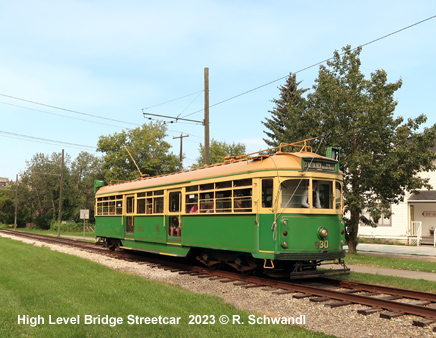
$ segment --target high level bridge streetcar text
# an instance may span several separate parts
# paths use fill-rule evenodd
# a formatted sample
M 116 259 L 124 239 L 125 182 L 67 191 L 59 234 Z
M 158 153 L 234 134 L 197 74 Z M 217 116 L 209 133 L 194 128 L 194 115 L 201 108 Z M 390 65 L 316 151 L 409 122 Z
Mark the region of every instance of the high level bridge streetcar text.
M 142 177 L 133 181 L 100 187 L 96 194 L 96 239 L 111 249 L 130 249 L 180 257 L 193 256 L 209 267 L 225 264 L 230 265 L 239 271 L 258 270 L 273 273 L 289 273 L 291 278 L 322 273 L 336 274 L 348 272 L 342 260 L 346 256 L 343 247 L 345 240 L 345 231 L 342 219 L 342 174 L 339 169 L 339 150 L 334 148 L 328 148 L 326 156 L 315 154 L 305 141 L 281 145 L 274 154 L 226 158 L 224 163 L 172 174 L 153 177 Z M 342 264 L 339 269 L 328 269 L 315 272 L 320 263 L 333 261 Z M 285 147 L 297 147 L 297 151 L 285 153 Z

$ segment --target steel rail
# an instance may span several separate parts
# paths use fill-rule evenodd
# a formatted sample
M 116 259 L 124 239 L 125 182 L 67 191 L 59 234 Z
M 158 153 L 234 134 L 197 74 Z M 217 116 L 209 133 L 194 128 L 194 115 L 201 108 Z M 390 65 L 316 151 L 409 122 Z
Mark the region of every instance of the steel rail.
M 348 303 L 359 304 L 406 314 L 415 315 L 436 320 L 436 308 L 429 307 L 407 303 L 402 303 L 390 300 L 368 296 L 349 293 L 341 291 L 331 290 L 304 285 L 281 281 L 276 281 L 259 277 L 249 276 L 244 276 L 236 273 L 216 271 L 211 271 L 200 267 L 203 271 L 215 276 L 220 276 L 246 282 L 256 284 L 260 286 L 268 286 L 294 292 L 298 292 L 313 296 L 328 298 L 334 300 L 339 300 Z M 380 294 L 385 293 L 389 294 L 388 288 L 384 287 L 377 291 L 377 285 L 373 285 L 371 290 Z M 426 298 L 412 297 L 417 299 L 427 300 L 429 294 L 425 292 Z M 410 290 L 404 290 L 404 295 Z M 410 298 L 407 294 L 402 297 Z M 360 284 L 352 282 L 356 286 Z M 430 294 L 434 298 L 436 294 Z

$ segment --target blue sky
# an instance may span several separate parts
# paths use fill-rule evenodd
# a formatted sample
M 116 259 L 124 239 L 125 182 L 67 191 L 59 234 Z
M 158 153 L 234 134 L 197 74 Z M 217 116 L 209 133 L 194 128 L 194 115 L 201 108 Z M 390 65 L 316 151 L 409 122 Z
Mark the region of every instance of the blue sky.
M 146 112 L 173 116 L 193 114 L 187 118 L 203 120 L 203 111 L 191 114 L 203 108 L 203 71 L 208 66 L 210 77 L 210 105 L 215 104 L 324 60 L 347 44 L 356 47 L 430 17 L 436 15 L 436 1 L 317 1 L 305 2 L 289 0 L 265 1 L 165 1 L 89 1 L 10 1 L 0 0 L 0 176 L 12 179 L 26 168 L 26 162 L 38 153 L 60 152 L 62 148 L 74 159 L 80 151 L 94 152 L 99 136 L 112 134 L 145 122 L 141 109 L 152 106 Z M 376 69 L 386 69 L 390 83 L 402 79 L 404 84 L 394 97 L 399 101 L 395 115 L 407 118 L 427 114 L 427 126 L 436 123 L 434 103 L 435 90 L 436 18 L 364 47 L 361 54 L 362 70 L 367 77 Z M 264 128 L 261 122 L 270 116 L 271 100 L 278 97 L 278 86 L 284 83 L 284 79 L 210 108 L 210 136 L 220 141 L 245 143 L 250 153 L 267 147 L 262 141 Z M 168 140 L 175 155 L 179 154 L 179 139 L 172 139 L 182 133 L 191 135 L 183 140 L 186 167 L 195 162 L 204 133 L 202 125 L 179 122 L 169 125 Z M 303 87 L 311 88 L 318 73 L 318 66 L 296 74 Z M 119 120 L 126 123 L 103 120 L 12 98 L 18 98 L 78 112 Z M 87 147 L 40 143 L 34 139 L 18 138 L 17 134 L 75 144 Z M 192 93 L 198 93 L 166 104 L 160 104 Z

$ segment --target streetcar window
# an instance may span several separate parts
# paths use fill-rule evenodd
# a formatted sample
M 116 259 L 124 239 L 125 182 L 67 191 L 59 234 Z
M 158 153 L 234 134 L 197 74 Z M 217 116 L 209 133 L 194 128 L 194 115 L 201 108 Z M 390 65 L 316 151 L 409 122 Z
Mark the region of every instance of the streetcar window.
M 232 181 L 224 181 L 226 182 L 222 182 L 216 183 L 216 189 L 223 189 L 232 188 Z
M 115 201 L 110 201 L 109 204 L 109 215 L 115 215 Z
M 282 183 L 281 184 L 282 195 L 281 208 L 298 208 L 309 207 L 308 200 L 308 195 L 309 179 L 290 179 L 292 180 L 287 180 Z
M 281 208 L 308 208 L 312 205 L 315 209 L 333 209 L 333 182 L 313 179 L 312 182 L 312 189 L 309 194 L 309 180 L 307 179 L 302 180 L 298 179 L 291 180 L 287 180 L 281 184 L 282 194 Z
M 244 212 L 252 212 L 253 208 L 252 201 L 252 178 L 248 179 L 234 180 L 212 183 L 208 183 L 192 186 L 186 186 L 184 194 L 185 204 L 184 213 L 221 213 Z M 271 185 L 271 191 L 272 189 L 272 182 Z
M 146 200 L 144 199 L 138 199 L 137 202 L 137 213 L 140 214 L 145 214 L 146 210 L 146 208 L 145 204 Z M 139 193 L 138 196 L 140 195 Z
M 342 198 L 341 193 L 341 184 L 338 182 L 336 182 L 335 197 L 335 206 L 337 210 L 341 209 L 341 202 Z
M 101 197 L 97 198 L 97 210 L 96 215 L 99 216 L 117 215 L 121 215 L 122 213 L 122 200 L 123 196 L 121 195 L 116 195 L 118 196 Z
M 224 191 L 220 191 L 216 192 L 216 212 L 222 213 L 223 212 L 232 212 L 232 190 L 228 190 Z
M 186 187 L 186 192 L 189 192 L 198 191 L 198 185 L 194 185 L 196 186 L 190 186 Z
M 146 214 L 152 214 L 153 212 L 153 198 L 147 198 L 145 201 L 145 210 Z
M 248 186 L 252 185 L 252 179 L 244 179 L 240 180 L 235 180 L 234 183 L 234 187 L 244 186 Z
M 214 184 L 212 183 L 208 184 L 206 184 L 200 185 L 200 190 L 204 190 L 202 191 L 209 190 L 213 190 L 214 188 Z
M 234 193 L 234 212 L 251 212 L 252 210 L 251 188 L 249 189 L 243 189 L 235 190 Z
M 134 197 L 132 196 L 130 196 L 126 198 L 126 213 L 128 214 L 132 214 L 134 211 Z
M 180 210 L 180 206 L 181 202 L 180 197 L 181 193 L 178 191 L 176 192 L 170 192 L 169 197 L 169 212 L 179 212 Z
M 186 206 L 186 213 L 198 213 L 198 194 L 196 193 L 187 193 L 186 196 L 185 204 Z
M 320 203 L 320 207 L 326 209 L 333 209 L 333 182 L 331 181 L 323 181 L 319 180 L 318 183 L 318 190 Z
M 214 211 L 214 193 L 212 192 L 210 193 L 201 193 L 200 196 L 200 213 L 213 213 Z
M 123 204 L 122 200 L 118 200 L 117 202 L 116 200 L 116 215 L 121 215 L 122 213 L 122 208 Z M 121 197 L 122 199 L 122 196 L 118 196 L 117 198 Z
M 108 202 L 104 202 L 103 205 L 103 215 L 107 215 L 109 214 L 108 209 Z
M 145 214 L 149 215 L 154 214 L 159 214 L 163 213 L 163 207 L 164 203 L 162 194 L 163 196 L 164 191 L 162 189 L 157 191 L 150 191 L 142 193 L 137 194 L 138 199 L 137 200 L 137 214 Z
M 263 179 L 262 182 L 262 207 L 265 208 L 271 208 L 273 204 L 273 179 Z
M 162 197 L 158 197 L 154 198 L 154 213 L 160 214 L 163 213 L 164 207 L 164 198 Z

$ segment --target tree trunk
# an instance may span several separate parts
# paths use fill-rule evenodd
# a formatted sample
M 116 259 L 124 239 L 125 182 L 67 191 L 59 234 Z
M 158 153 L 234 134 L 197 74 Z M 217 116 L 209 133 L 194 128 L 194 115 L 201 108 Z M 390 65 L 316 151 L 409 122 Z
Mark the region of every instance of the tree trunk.
M 351 216 L 347 223 L 347 234 L 346 238 L 348 243 L 348 252 L 351 253 L 356 253 L 357 251 L 357 243 L 358 245 L 357 236 L 358 232 L 359 218 L 360 214 L 359 211 L 351 211 Z

